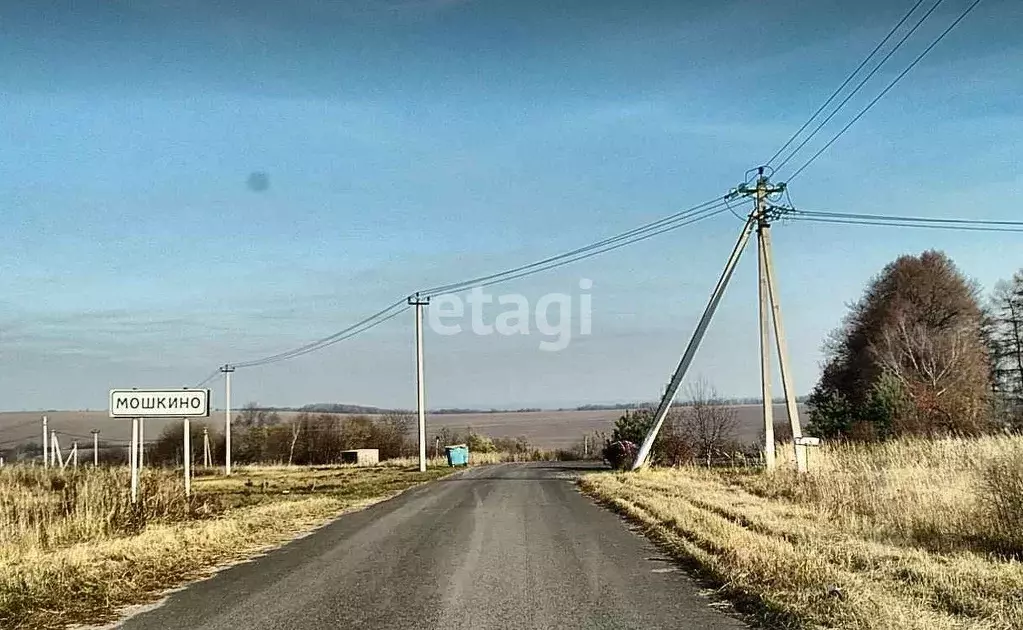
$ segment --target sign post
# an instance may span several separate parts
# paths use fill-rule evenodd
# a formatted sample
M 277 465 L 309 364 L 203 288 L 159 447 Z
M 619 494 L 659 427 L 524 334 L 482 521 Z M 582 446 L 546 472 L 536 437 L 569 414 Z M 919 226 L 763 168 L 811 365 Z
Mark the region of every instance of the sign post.
M 190 419 L 186 416 L 183 420 L 184 435 L 183 436 L 183 446 L 184 453 L 183 457 L 184 473 L 184 486 L 186 499 L 190 497 L 191 489 L 191 451 L 190 428 Z
M 210 389 L 180 389 L 139 390 L 135 389 L 111 389 L 109 396 L 109 413 L 111 418 L 132 418 L 132 443 L 130 453 L 132 503 L 137 502 L 138 494 L 139 471 L 142 457 L 141 429 L 144 418 L 184 418 L 184 436 L 185 495 L 190 497 L 190 418 L 209 417 L 210 407 Z
M 139 427 L 139 418 L 132 418 L 132 431 L 130 455 L 129 454 L 131 473 L 131 501 L 133 504 L 137 502 L 139 477 L 138 472 L 138 451 Z

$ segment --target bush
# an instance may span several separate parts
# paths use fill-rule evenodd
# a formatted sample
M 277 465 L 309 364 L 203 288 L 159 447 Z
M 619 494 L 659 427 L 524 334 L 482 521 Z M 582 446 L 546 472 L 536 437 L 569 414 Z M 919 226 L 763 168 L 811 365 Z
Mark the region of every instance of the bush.
M 604 458 L 609 464 L 613 468 L 617 470 L 623 470 L 631 466 L 635 459 L 638 449 L 635 443 L 627 440 L 619 440 L 608 444 L 604 450 Z

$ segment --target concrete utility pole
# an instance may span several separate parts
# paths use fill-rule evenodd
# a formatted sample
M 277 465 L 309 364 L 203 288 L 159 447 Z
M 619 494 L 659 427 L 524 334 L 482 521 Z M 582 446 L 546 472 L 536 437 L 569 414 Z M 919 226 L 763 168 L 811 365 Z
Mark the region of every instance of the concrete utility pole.
M 758 249 L 759 344 L 760 348 L 764 426 L 765 435 L 764 442 L 765 468 L 769 470 L 775 469 L 776 461 L 773 410 L 773 400 L 771 386 L 770 330 L 769 326 L 770 294 L 767 276 L 764 234 L 769 233 L 770 225 L 767 217 L 768 207 L 767 198 L 768 192 L 767 181 L 760 169 L 755 195 L 755 204 L 754 215 L 757 221 Z
M 43 464 L 44 468 L 49 468 L 49 443 L 48 420 L 45 414 L 42 418 L 42 446 Z
M 204 468 L 209 468 L 211 462 L 210 451 L 210 446 L 208 432 L 208 428 L 203 426 L 203 464 Z
M 56 430 L 51 430 L 50 437 L 50 445 L 51 467 L 57 468 L 58 462 L 63 469 L 62 453 L 60 451 Z
M 787 412 L 793 437 L 797 472 L 807 471 L 806 447 L 798 441 L 802 434 L 792 379 L 773 266 L 770 221 L 780 215 L 780 211 L 769 203 L 769 195 L 785 192 L 785 184 L 772 185 L 764 172 L 765 168 L 759 167 L 755 189 L 740 186 L 738 192 L 754 198 L 755 202 L 754 217 L 757 222 L 758 248 L 760 345 L 764 423 L 765 431 L 765 463 L 768 470 L 773 469 L 776 464 L 771 388 L 770 333 L 768 316 L 772 321 Z
M 100 432 L 99 430 L 93 429 L 91 433 L 93 437 L 93 459 L 94 467 L 98 467 L 98 436 Z
M 762 387 L 765 428 L 765 463 L 769 469 L 776 465 L 773 425 L 773 405 L 770 383 L 770 349 L 768 315 L 773 320 L 776 345 L 779 356 L 783 389 L 793 435 L 797 469 L 800 473 L 806 471 L 805 445 L 800 444 L 801 430 L 789 365 L 787 349 L 773 269 L 770 234 L 770 221 L 786 210 L 770 204 L 770 195 L 779 194 L 785 191 L 785 184 L 773 185 L 765 173 L 765 168 L 760 166 L 755 187 L 751 188 L 746 182 L 727 195 L 725 200 L 738 196 L 752 197 L 756 204 L 747 221 L 689 344 L 661 400 L 652 425 L 643 442 L 631 469 L 636 470 L 644 466 L 666 415 L 728 283 L 737 262 L 755 225 L 758 239 L 759 311 Z
M 422 308 L 429 304 L 429 298 L 421 298 L 417 292 L 414 296 L 408 297 L 408 304 L 415 306 L 415 326 L 417 361 L 417 399 L 418 421 L 419 457 L 419 472 L 426 472 L 426 457 L 425 406 L 423 341 L 422 320 Z
M 236 369 L 231 366 L 226 364 L 219 370 L 225 374 L 225 476 L 231 476 L 231 375 Z

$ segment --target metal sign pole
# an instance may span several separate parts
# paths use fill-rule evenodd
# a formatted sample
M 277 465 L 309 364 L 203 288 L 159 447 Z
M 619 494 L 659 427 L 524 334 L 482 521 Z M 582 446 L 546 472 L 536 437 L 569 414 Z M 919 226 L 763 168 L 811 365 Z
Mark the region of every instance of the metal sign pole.
M 138 452 L 139 430 L 139 418 L 132 418 L 132 425 L 131 450 L 130 460 L 131 474 L 131 501 L 134 505 L 137 501 L 138 495 Z
M 183 422 L 184 432 L 183 438 L 184 456 L 184 486 L 186 499 L 190 497 L 191 489 L 191 458 L 190 421 L 188 417 L 185 417 Z

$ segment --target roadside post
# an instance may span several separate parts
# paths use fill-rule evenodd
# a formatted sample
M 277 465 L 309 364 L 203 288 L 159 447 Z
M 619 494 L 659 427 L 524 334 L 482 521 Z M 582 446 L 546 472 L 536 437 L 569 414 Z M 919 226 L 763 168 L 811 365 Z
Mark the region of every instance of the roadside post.
M 134 505 L 137 501 L 138 489 L 138 451 L 139 429 L 139 418 L 133 416 L 132 421 L 132 430 L 131 445 L 129 455 L 131 474 L 131 501 Z
M 209 418 L 211 398 L 209 389 L 182 388 L 146 390 L 132 389 L 111 389 L 109 395 L 109 414 L 111 418 L 132 418 L 132 441 L 130 453 L 132 504 L 138 501 L 139 472 L 142 462 L 142 423 L 144 418 L 182 418 L 184 422 L 185 479 L 184 488 L 186 497 L 190 496 L 190 418 Z
M 821 444 L 821 439 L 818 437 L 805 436 L 795 437 L 794 442 L 796 446 L 809 447 L 819 447 Z M 809 457 L 810 449 L 804 447 L 804 451 L 807 462 L 806 463 L 806 469 L 809 470 Z
M 184 454 L 183 458 L 184 472 L 184 486 L 186 498 L 189 498 L 191 493 L 191 451 L 190 428 L 190 420 L 187 416 L 183 418 L 183 448 Z

